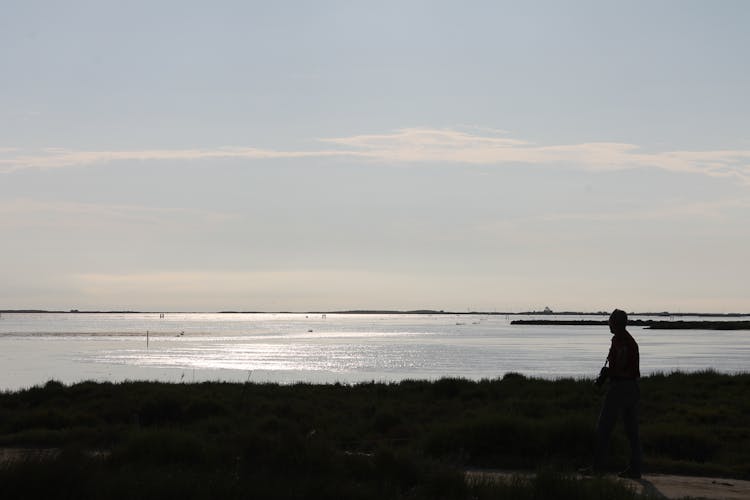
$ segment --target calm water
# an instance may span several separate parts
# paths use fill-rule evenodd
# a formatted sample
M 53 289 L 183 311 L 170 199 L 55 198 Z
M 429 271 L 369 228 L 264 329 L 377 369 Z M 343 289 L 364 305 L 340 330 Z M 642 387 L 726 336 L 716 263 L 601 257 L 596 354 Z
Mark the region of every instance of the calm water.
M 295 382 L 328 382 L 389 381 L 457 376 L 474 379 L 499 377 L 510 371 L 548 378 L 594 376 L 605 359 L 610 337 L 606 327 L 538 326 L 511 326 L 509 321 L 522 316 L 391 315 L 217 314 L 139 314 L 4 314 L 0 318 L 0 389 L 13 389 L 40 384 L 52 378 L 68 383 L 84 380 L 126 380 L 200 381 L 209 380 Z M 628 328 L 640 344 L 642 372 L 715 369 L 724 372 L 747 371 L 750 364 L 750 331 L 665 331 Z

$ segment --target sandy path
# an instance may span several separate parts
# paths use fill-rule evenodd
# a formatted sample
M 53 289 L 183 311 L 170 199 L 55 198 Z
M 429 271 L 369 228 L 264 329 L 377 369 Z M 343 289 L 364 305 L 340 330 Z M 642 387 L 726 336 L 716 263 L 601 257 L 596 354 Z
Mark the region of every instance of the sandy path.
M 642 480 L 626 480 L 639 486 L 642 490 L 655 492 L 669 499 L 675 499 L 687 497 L 694 497 L 715 500 L 724 499 L 750 500 L 750 481 L 718 478 L 683 476 L 670 475 L 650 474 L 644 476 Z
M 699 498 L 711 500 L 750 500 L 750 481 L 720 478 L 685 476 L 654 474 L 645 474 L 641 480 L 620 479 L 613 476 L 618 480 L 630 485 L 639 492 L 648 492 L 665 499 L 681 499 L 686 497 Z M 495 470 L 472 470 L 467 472 L 467 478 L 490 478 L 498 480 L 507 480 L 515 474 L 528 475 L 524 472 L 501 471 Z
M 35 461 L 55 459 L 61 455 L 61 449 L 57 448 L 4 448 L 0 447 L 0 465 L 7 462 L 16 462 L 24 460 Z M 104 458 L 111 453 L 105 450 L 88 450 L 84 453 L 93 458 Z
M 0 448 L 0 464 L 7 462 L 13 462 L 23 460 L 39 460 L 52 459 L 56 457 L 60 454 L 60 450 L 55 448 Z

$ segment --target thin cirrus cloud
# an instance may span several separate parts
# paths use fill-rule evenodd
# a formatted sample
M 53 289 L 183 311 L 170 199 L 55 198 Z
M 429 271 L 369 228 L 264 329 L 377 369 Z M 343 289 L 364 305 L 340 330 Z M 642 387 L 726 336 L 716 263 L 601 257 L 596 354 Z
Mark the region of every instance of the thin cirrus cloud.
M 594 212 L 557 212 L 544 215 L 538 218 L 543 221 L 554 222 L 572 220 L 607 222 L 620 221 L 642 221 L 666 219 L 703 218 L 710 218 L 718 222 L 732 210 L 745 210 L 750 208 L 750 198 L 735 198 L 723 200 L 681 203 L 673 203 L 646 209 L 605 212 L 600 211 Z
M 127 160 L 151 161 L 170 160 L 229 159 L 237 158 L 254 159 L 299 158 L 348 155 L 353 154 L 336 151 L 279 151 L 247 147 L 224 147 L 212 149 L 163 149 L 120 151 L 81 151 L 59 148 L 44 148 L 40 154 L 20 154 L 0 159 L 0 172 L 8 173 L 17 170 L 29 168 L 37 168 L 44 169 L 95 165 Z M 14 151 L 9 148 L 5 150 L 0 149 L 0 153 Z
M 25 227 L 31 226 L 63 229 L 91 227 L 107 228 L 115 224 L 149 224 L 158 226 L 168 220 L 171 225 L 181 225 L 180 221 L 189 220 L 191 225 L 198 223 L 213 224 L 221 223 L 233 219 L 235 215 L 222 212 L 182 208 L 165 208 L 130 205 L 103 204 L 57 201 L 52 202 L 18 198 L 0 201 L 0 228 Z
M 614 170 L 628 168 L 657 168 L 671 171 L 694 173 L 715 176 L 735 177 L 750 184 L 750 150 L 678 151 L 643 153 L 637 145 L 611 142 L 591 142 L 563 145 L 537 145 L 527 141 L 509 138 L 498 135 L 482 135 L 448 129 L 403 128 L 391 134 L 376 134 L 327 139 L 321 141 L 352 149 L 369 157 L 395 162 L 447 162 L 485 164 L 520 163 L 537 164 L 562 164 L 578 166 L 590 170 Z
M 55 148 L 47 148 L 36 154 L 23 154 L 11 148 L 0 149 L 0 172 L 6 173 L 25 168 L 55 168 L 96 165 L 126 160 L 154 161 L 167 160 L 234 159 L 259 159 L 346 157 L 397 163 L 414 163 L 509 164 L 565 165 L 596 171 L 636 168 L 651 168 L 721 177 L 735 178 L 750 185 L 750 150 L 734 150 L 642 152 L 638 145 L 614 142 L 587 142 L 574 144 L 542 145 L 519 139 L 510 138 L 501 132 L 475 128 L 472 132 L 449 129 L 421 128 L 405 128 L 383 134 L 369 134 L 317 139 L 330 147 L 305 151 L 277 150 L 252 147 L 236 147 L 177 149 L 161 149 L 126 151 L 83 151 Z

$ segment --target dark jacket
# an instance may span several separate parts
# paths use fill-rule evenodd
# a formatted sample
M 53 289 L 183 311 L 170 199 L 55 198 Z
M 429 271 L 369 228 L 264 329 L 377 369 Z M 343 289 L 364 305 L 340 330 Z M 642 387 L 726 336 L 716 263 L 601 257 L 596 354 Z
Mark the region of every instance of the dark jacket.
M 610 350 L 607 358 L 609 362 L 609 376 L 613 379 L 637 379 L 640 377 L 639 364 L 639 354 L 638 345 L 631 335 L 626 330 L 621 333 L 617 333 L 612 337 Z

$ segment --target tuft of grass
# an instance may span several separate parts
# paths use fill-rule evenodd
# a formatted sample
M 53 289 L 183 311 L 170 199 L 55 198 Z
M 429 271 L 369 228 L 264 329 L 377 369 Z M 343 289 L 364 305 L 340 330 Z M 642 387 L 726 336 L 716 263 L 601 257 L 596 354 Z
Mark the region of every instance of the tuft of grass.
M 216 452 L 206 440 L 189 432 L 171 429 L 161 430 L 140 430 L 131 432 L 128 437 L 112 449 L 110 460 L 118 464 L 135 463 L 147 465 L 151 465 L 164 463 L 180 465 L 203 465 L 211 462 Z
M 479 500 L 500 498 L 508 500 L 538 500 L 542 499 L 571 500 L 587 499 L 594 500 L 650 500 L 660 498 L 648 493 L 639 493 L 627 485 L 611 477 L 585 478 L 580 478 L 568 473 L 546 468 L 542 468 L 535 474 L 516 474 L 506 479 L 501 479 L 486 477 L 470 481 L 469 486 L 471 497 Z

